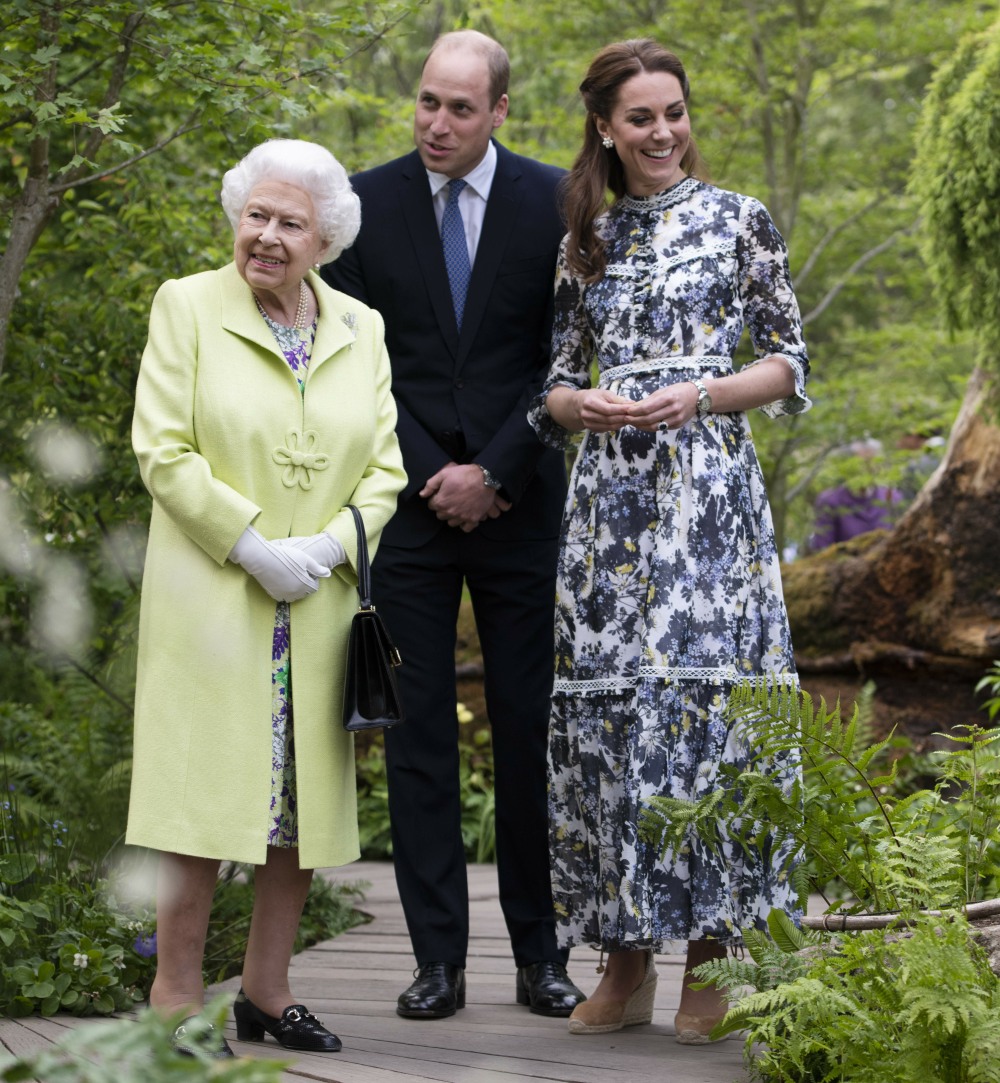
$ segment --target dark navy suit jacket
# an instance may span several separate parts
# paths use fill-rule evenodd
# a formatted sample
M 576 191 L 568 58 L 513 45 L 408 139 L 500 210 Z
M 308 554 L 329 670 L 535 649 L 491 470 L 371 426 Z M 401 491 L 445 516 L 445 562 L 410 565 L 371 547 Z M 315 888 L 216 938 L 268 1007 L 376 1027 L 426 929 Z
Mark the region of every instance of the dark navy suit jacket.
M 398 511 L 383 532 L 383 544 L 408 548 L 423 544 L 445 527 L 417 494 L 426 480 L 449 461 L 482 463 L 504 483 L 502 493 L 514 503 L 511 510 L 477 528 L 486 536 L 515 541 L 557 536 L 566 489 L 563 453 L 542 446 L 525 418 L 529 401 L 539 390 L 548 368 L 554 270 L 563 227 L 557 205 L 557 185 L 563 171 L 517 155 L 496 144 L 498 158 L 466 300 L 461 333 L 457 327 L 426 171 L 417 151 L 351 178 L 362 203 L 362 224 L 356 243 L 322 271 L 326 282 L 382 312 L 398 410 L 397 430 L 409 483 L 398 499 Z

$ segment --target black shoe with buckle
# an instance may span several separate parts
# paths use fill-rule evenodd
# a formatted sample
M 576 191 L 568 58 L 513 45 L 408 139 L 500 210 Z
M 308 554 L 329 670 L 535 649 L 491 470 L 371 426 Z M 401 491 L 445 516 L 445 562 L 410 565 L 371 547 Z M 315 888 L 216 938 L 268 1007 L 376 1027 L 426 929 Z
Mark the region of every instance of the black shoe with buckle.
M 555 1017 L 569 1017 L 576 1005 L 586 1000 L 586 995 L 569 979 L 565 965 L 550 961 L 541 961 L 518 969 L 516 983 L 516 1003 L 528 1006 L 532 1013 Z
M 197 1016 L 191 1016 L 182 1021 L 175 1029 L 171 1038 L 171 1045 L 174 1051 L 182 1056 L 193 1057 L 197 1055 L 195 1049 L 213 1059 L 234 1058 L 235 1054 L 226 1041 L 210 1023 L 205 1023 L 195 1031 L 189 1030 L 188 1024 Z
M 283 1047 L 290 1050 L 314 1052 L 339 1052 L 342 1048 L 342 1042 L 337 1036 L 328 1030 L 301 1003 L 286 1007 L 279 1019 L 268 1015 L 256 1007 L 241 989 L 234 1004 L 233 1009 L 239 1041 L 263 1041 L 265 1030 Z
M 421 966 L 414 972 L 415 981 L 399 997 L 397 1003 L 397 1014 L 406 1018 L 437 1019 L 453 1016 L 457 1009 L 465 1008 L 465 969 L 445 963 L 429 963 Z

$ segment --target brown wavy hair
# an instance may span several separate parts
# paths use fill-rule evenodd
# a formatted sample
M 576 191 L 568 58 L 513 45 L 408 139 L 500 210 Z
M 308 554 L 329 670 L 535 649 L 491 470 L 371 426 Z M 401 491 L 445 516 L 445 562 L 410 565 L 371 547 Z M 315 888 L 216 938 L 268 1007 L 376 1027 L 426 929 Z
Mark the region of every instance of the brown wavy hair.
M 680 84 L 685 102 L 689 100 L 690 88 L 688 78 L 680 59 L 651 38 L 627 40 L 606 45 L 593 59 L 579 90 L 587 111 L 582 148 L 562 185 L 564 215 L 568 230 L 567 261 L 571 271 L 588 283 L 601 279 L 606 266 L 605 246 L 595 231 L 595 220 L 607 209 L 606 194 L 609 189 L 617 200 L 626 193 L 624 169 L 617 153 L 604 147 L 596 126 L 596 117 L 609 122 L 623 85 L 637 74 L 661 72 L 675 76 Z M 681 169 L 689 175 L 707 179 L 707 171 L 692 138 L 681 162 Z

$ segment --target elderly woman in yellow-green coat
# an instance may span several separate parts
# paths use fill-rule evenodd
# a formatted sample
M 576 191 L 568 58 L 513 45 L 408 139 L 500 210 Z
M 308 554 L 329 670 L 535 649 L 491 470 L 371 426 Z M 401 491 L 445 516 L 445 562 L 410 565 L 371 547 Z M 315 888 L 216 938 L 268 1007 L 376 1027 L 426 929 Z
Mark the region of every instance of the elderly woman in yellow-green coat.
M 136 394 L 133 443 L 153 507 L 142 592 L 133 775 L 127 842 L 162 851 L 157 905 L 158 969 L 149 1000 L 158 1012 L 191 1016 L 203 1006 L 201 966 L 212 896 L 221 859 L 255 864 L 255 905 L 235 1013 L 240 1040 L 260 1040 L 266 1031 L 291 1050 L 338 1051 L 341 1042 L 290 995 L 288 965 L 313 868 L 347 863 L 359 857 L 352 737 L 340 725 L 348 625 L 356 608 L 356 534 L 349 503 L 361 511 L 371 552 L 405 482 L 395 431 L 396 415 L 380 314 L 325 285 L 313 268 L 352 244 L 360 219 L 359 204 L 339 163 L 322 147 L 300 141 L 275 139 L 256 148 L 224 177 L 222 200 L 235 232 L 233 264 L 164 284 L 155 296 Z M 218 1034 L 199 1039 L 185 1017 L 173 1039 L 180 1054 L 204 1040 L 217 1057 L 233 1053 Z

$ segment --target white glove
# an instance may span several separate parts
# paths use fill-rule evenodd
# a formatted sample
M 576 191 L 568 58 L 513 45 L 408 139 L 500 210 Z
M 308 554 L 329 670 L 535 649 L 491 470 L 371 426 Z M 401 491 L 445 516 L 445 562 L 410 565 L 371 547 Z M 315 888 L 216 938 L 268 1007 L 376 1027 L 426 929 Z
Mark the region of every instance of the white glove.
M 318 591 L 318 579 L 330 576 L 330 568 L 308 553 L 289 547 L 280 547 L 264 538 L 254 527 L 248 526 L 229 554 L 229 559 L 253 576 L 267 594 L 277 601 L 294 602 Z
M 340 541 L 328 533 L 324 532 L 310 536 L 297 536 L 281 539 L 275 539 L 273 544 L 283 547 L 290 547 L 307 554 L 331 569 L 335 568 L 346 561 L 346 553 Z

